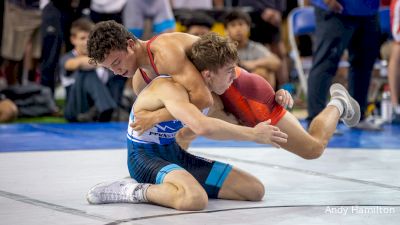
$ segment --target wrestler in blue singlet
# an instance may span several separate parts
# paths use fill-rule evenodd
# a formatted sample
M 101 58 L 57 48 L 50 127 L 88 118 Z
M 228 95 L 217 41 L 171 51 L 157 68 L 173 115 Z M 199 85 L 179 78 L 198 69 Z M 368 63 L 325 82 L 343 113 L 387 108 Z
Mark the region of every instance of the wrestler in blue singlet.
M 128 126 L 127 140 L 128 152 L 128 166 L 131 177 L 141 183 L 149 183 L 158 184 L 163 183 L 165 177 L 170 171 L 186 169 L 203 187 L 210 198 L 217 198 L 220 189 L 232 169 L 231 165 L 193 155 L 185 151 L 176 143 L 175 136 L 179 129 L 183 128 L 183 124 L 177 120 L 162 122 L 156 125 L 139 136 L 137 132 Z M 134 105 L 131 111 L 129 124 L 134 122 Z M 155 79 L 169 79 L 161 75 Z

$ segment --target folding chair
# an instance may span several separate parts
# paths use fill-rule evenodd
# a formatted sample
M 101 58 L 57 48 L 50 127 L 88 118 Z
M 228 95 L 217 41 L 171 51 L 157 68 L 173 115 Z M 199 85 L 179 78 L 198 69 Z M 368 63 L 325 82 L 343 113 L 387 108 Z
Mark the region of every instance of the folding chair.
M 304 68 L 300 55 L 296 41 L 296 36 L 303 35 L 311 34 L 315 32 L 316 21 L 314 13 L 314 7 L 300 7 L 292 10 L 288 17 L 288 31 L 289 41 L 291 48 L 291 55 L 294 61 L 296 70 L 298 74 L 299 79 L 301 88 L 306 95 L 307 93 L 307 81 L 308 73 L 310 68 L 308 68 Z M 305 69 L 308 71 L 305 73 Z
M 391 35 L 390 16 L 390 8 L 388 7 L 381 7 L 378 14 L 381 31 L 384 34 L 388 34 L 390 37 Z

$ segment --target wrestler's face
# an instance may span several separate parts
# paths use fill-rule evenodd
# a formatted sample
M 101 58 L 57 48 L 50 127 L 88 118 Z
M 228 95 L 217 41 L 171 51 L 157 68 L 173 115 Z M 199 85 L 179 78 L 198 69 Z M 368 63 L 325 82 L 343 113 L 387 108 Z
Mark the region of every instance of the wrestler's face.
M 128 40 L 127 43 L 128 43 L 127 48 L 126 50 L 111 50 L 109 54 L 105 57 L 105 59 L 100 65 L 109 69 L 114 72 L 114 74 L 120 75 L 126 77 L 133 77 L 133 76 L 137 69 L 138 68 L 136 55 L 134 50 L 134 46 L 135 44 L 133 40 Z
M 234 20 L 228 23 L 226 27 L 226 31 L 228 35 L 231 39 L 240 43 L 248 40 L 248 37 L 250 29 L 249 25 L 245 21 L 241 19 L 236 19 L 238 20 Z
M 235 78 L 236 78 L 235 69 L 236 63 L 229 63 L 224 66 L 220 68 L 216 71 L 214 72 L 212 71 L 208 71 L 209 75 L 209 76 L 205 78 L 210 90 L 219 95 L 223 94 L 229 87 L 232 83 Z

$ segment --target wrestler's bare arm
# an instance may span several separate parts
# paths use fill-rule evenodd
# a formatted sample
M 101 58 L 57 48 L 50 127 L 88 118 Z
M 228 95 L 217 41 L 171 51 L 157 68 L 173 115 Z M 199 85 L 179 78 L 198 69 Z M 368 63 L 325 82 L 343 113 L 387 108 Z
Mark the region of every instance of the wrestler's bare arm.
M 160 73 L 171 75 L 173 80 L 185 87 L 189 94 L 190 102 L 197 106 L 200 110 L 212 106 L 212 98 L 211 93 L 208 89 L 200 73 L 186 56 L 186 50 L 190 49 L 192 45 L 199 38 L 191 35 L 179 33 L 169 34 L 175 38 L 160 38 L 158 45 L 154 45 L 155 55 L 155 61 Z
M 271 144 L 278 147 L 280 143 L 285 143 L 287 140 L 287 135 L 279 131 L 276 127 L 269 125 L 269 123 L 263 122 L 252 128 L 231 124 L 221 120 L 205 116 L 201 112 L 198 108 L 189 102 L 189 97 L 185 89 L 181 85 L 171 82 L 166 82 L 157 80 L 157 88 L 152 89 L 154 94 L 153 96 L 158 96 L 158 98 L 169 112 L 177 119 L 181 121 L 195 133 L 210 138 L 218 140 L 234 140 L 253 141 L 258 143 Z

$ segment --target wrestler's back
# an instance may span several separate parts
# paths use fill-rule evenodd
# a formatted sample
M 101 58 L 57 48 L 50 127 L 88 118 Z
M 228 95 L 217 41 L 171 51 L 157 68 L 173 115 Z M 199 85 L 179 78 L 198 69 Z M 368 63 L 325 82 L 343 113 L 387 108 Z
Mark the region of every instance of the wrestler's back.
M 188 59 L 186 55 L 186 51 L 190 49 L 194 42 L 198 40 L 199 37 L 184 33 L 176 32 L 171 33 L 166 33 L 158 35 L 150 44 L 150 48 L 154 62 L 156 68 L 159 74 L 168 74 L 172 76 L 177 73 L 179 73 L 179 71 L 185 63 L 191 63 Z M 133 89 L 136 94 L 139 94 L 147 84 L 145 83 L 139 70 L 137 70 L 134 76 L 132 81 Z M 147 68 L 143 67 L 142 69 L 148 76 L 151 80 L 158 76 L 154 70 L 154 68 Z

